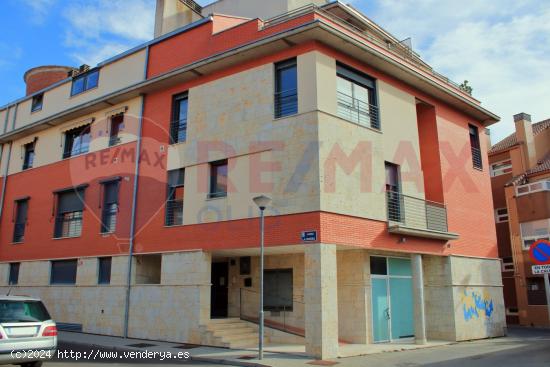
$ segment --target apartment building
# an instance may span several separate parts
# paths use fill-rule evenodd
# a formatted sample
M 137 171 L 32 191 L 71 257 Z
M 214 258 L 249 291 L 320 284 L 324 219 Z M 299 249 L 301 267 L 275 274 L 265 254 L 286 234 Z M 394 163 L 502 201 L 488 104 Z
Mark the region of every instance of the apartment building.
M 489 158 L 499 253 L 502 260 L 502 271 L 507 323 L 531 326 L 550 326 L 544 280 L 543 276 L 533 274 L 531 269 L 534 264 L 529 255 L 530 246 L 540 240 L 550 240 L 550 119 L 532 124 L 530 114 L 521 113 L 514 116 L 515 132 L 491 147 L 489 151 Z
M 221 0 L 203 8 L 189 0 L 158 0 L 154 39 L 92 67 L 70 68 L 68 77 L 51 65 L 27 72 L 28 95 L 1 108 L 2 180 L 0 231 L 0 283 L 4 291 L 41 296 L 60 325 L 92 333 L 235 347 L 256 345 L 259 292 L 259 211 L 252 199 L 263 194 L 273 199 L 265 211 L 265 303 L 267 343 L 302 344 L 306 352 L 321 359 L 352 354 L 361 345 L 396 342 L 424 343 L 428 340 L 466 340 L 504 335 L 505 312 L 494 222 L 485 129 L 499 119 L 471 96 L 422 61 L 419 55 L 353 7 L 339 2 L 280 0 L 259 3 L 251 0 Z

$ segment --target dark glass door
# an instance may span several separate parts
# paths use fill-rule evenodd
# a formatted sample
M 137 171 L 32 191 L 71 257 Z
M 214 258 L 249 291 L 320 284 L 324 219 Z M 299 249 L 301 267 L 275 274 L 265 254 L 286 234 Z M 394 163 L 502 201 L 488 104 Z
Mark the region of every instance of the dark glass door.
M 211 318 L 224 318 L 228 316 L 228 262 L 220 262 L 218 263 L 212 263 L 211 278 L 212 285 L 211 288 Z

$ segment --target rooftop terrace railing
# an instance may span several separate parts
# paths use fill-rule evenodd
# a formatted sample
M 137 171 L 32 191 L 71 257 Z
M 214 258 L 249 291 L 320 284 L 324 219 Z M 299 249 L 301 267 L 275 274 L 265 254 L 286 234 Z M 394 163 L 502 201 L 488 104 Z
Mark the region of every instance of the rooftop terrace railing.
M 352 24 L 332 13 L 314 4 L 311 4 L 271 18 L 263 22 L 263 28 L 268 28 L 274 26 L 310 13 L 318 13 L 345 28 L 351 31 L 359 33 L 369 41 L 378 45 L 389 51 L 403 60 L 409 62 L 413 63 L 418 67 L 427 72 L 440 81 L 458 90 L 464 94 L 464 92 L 460 89 L 460 85 L 434 70 L 422 61 L 417 53 L 408 46 L 401 43 L 388 40 L 385 41 Z

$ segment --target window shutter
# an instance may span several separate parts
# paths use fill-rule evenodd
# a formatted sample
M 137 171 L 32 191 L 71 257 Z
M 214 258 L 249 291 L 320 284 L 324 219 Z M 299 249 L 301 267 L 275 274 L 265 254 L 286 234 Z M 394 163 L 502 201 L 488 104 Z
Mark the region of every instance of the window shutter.
M 76 189 L 78 190 L 73 190 L 61 193 L 58 194 L 59 198 L 58 207 L 58 213 L 65 213 L 78 211 L 82 211 L 84 207 L 84 189 Z

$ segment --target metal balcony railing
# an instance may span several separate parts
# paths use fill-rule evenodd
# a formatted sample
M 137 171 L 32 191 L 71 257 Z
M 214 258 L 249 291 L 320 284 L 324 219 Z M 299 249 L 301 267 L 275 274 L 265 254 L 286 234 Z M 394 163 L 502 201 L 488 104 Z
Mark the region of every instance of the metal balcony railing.
M 295 114 L 298 112 L 298 97 L 296 89 L 285 90 L 287 91 L 276 92 L 274 97 L 275 99 L 275 117 L 278 118 Z
M 82 211 L 78 211 L 76 212 L 66 213 L 56 216 L 55 231 L 54 238 L 76 237 L 80 237 L 82 230 L 82 222 L 83 220 Z
M 366 126 L 379 130 L 380 126 L 378 107 L 367 103 L 341 92 L 338 92 L 338 107 L 337 112 L 339 116 L 347 120 Z
M 186 141 L 187 133 L 187 119 L 184 119 L 180 120 L 172 121 L 170 125 L 170 143 L 173 144 Z
M 387 199 L 388 221 L 392 224 L 396 223 L 413 229 L 428 230 L 443 232 L 448 232 L 447 211 L 444 204 L 429 201 L 409 196 L 403 195 L 400 193 L 392 191 L 387 191 L 386 195 Z

